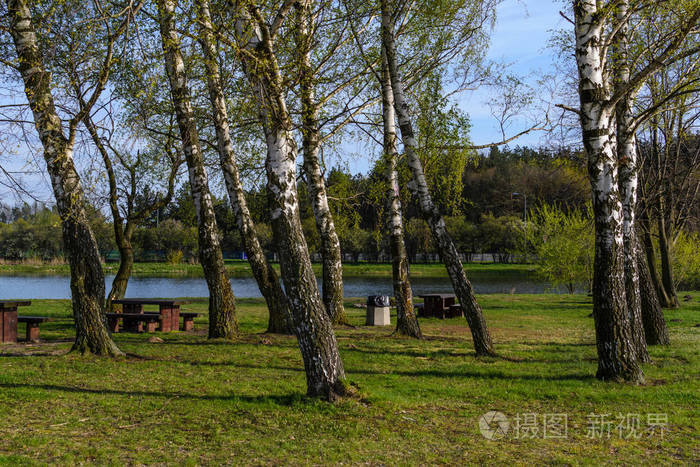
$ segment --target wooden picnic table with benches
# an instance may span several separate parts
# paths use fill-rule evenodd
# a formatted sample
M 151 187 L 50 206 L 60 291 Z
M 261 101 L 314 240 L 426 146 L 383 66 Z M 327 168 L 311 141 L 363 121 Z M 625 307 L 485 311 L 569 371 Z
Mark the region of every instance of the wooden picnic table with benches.
M 455 304 L 455 294 L 434 293 L 432 294 L 420 294 L 419 297 L 424 299 L 424 303 L 422 307 L 416 306 L 418 312 L 418 316 L 425 317 L 436 317 L 444 319 L 446 317 L 452 317 L 450 308 Z
M 32 342 L 39 340 L 39 325 L 44 322 L 52 320 L 48 317 L 32 316 L 18 316 L 17 311 L 18 307 L 31 305 L 31 301 L 27 300 L 0 300 L 0 342 L 7 343 L 13 343 L 18 341 L 18 322 L 26 323 L 26 340 Z
M 122 313 L 107 313 L 109 327 L 112 332 L 119 332 L 119 319 L 123 320 L 125 331 L 134 332 L 142 332 L 144 322 L 148 332 L 156 331 L 156 324 L 161 332 L 168 332 L 180 330 L 180 316 L 184 319 L 183 327 L 185 331 L 193 329 L 193 320 L 200 313 L 180 313 L 180 305 L 190 302 L 183 300 L 138 298 L 113 300 L 112 303 L 122 305 Z M 159 309 L 158 313 L 144 311 L 144 305 L 157 305 Z

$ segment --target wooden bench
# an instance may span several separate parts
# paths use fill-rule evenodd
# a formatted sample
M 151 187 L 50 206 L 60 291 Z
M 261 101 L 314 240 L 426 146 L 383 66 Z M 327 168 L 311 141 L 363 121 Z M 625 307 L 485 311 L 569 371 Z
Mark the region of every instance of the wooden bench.
M 52 320 L 48 317 L 30 316 L 17 316 L 17 323 L 26 323 L 26 340 L 32 342 L 39 341 L 39 325 L 44 322 Z
M 180 312 L 178 316 L 183 318 L 183 323 L 180 329 L 183 331 L 190 331 L 194 329 L 194 319 L 200 316 L 203 313 L 191 312 Z M 172 324 L 172 330 L 177 330 L 179 326 L 179 322 L 176 324 Z M 159 315 L 159 313 L 153 312 L 143 312 L 147 314 Z
M 202 313 L 188 312 L 180 312 L 180 316 L 183 318 L 183 322 L 182 331 L 189 331 L 194 329 L 194 318 L 198 317 Z
M 119 331 L 119 320 L 123 318 L 123 323 L 124 331 L 129 332 L 143 332 L 143 323 L 146 323 L 146 332 L 155 332 L 161 323 L 161 316 L 156 313 L 106 313 L 108 324 L 110 331 L 115 333 Z
M 424 316 L 424 304 L 415 304 L 414 306 L 414 310 L 417 316 L 420 317 Z
M 424 299 L 424 307 L 422 310 L 422 315 L 428 317 L 437 317 L 443 320 L 446 316 L 446 313 L 450 306 L 455 303 L 455 295 L 450 293 L 433 293 L 429 294 L 419 294 L 418 296 Z
M 446 312 L 446 318 L 450 318 L 461 317 L 463 316 L 463 309 L 461 305 L 462 304 L 452 304 L 454 305 L 450 305 Z

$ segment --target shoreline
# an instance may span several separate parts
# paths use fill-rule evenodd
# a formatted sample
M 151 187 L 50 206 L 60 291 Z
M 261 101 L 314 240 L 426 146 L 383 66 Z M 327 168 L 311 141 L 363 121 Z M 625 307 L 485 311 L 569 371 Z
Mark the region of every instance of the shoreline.
M 502 280 L 507 279 L 524 279 L 537 280 L 535 264 L 465 263 L 464 268 L 469 276 L 480 279 L 497 278 Z M 146 277 L 204 277 L 200 264 L 135 263 L 131 276 Z M 69 276 L 69 264 L 34 264 L 16 263 L 14 264 L 0 264 L 0 275 L 26 276 Z M 380 277 L 392 277 L 391 263 L 344 263 L 343 268 L 343 275 L 350 277 L 361 277 L 365 276 Z M 444 265 L 440 263 L 426 263 L 424 264 L 411 264 L 410 269 L 410 274 L 415 277 L 438 278 L 448 278 Z M 242 278 L 253 277 L 248 261 L 226 261 L 226 270 L 230 278 Z M 103 263 L 103 270 L 105 274 L 116 274 L 119 263 L 114 263 Z M 321 272 L 321 263 L 313 263 L 313 269 L 318 276 Z M 279 272 L 279 264 L 274 262 L 273 267 Z

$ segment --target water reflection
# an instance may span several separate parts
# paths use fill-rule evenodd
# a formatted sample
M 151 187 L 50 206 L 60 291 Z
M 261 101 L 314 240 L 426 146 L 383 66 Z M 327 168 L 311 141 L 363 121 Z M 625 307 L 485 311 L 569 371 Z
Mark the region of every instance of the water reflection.
M 0 276 L 0 299 L 70 299 L 70 280 L 68 276 Z M 180 277 L 131 277 L 125 297 L 205 297 L 209 295 L 204 278 Z M 556 289 L 545 283 L 528 280 L 509 280 L 505 281 L 491 280 L 477 280 L 473 282 L 476 293 L 484 294 L 501 293 L 564 293 L 565 289 Z M 345 276 L 344 293 L 346 297 L 364 297 L 370 295 L 393 295 L 391 279 L 386 277 L 359 277 Z M 452 288 L 448 278 L 423 278 L 417 277 L 412 280 L 414 293 L 451 293 Z M 256 298 L 261 296 L 254 278 L 232 278 L 231 281 L 235 295 L 242 298 Z M 109 275 L 105 278 L 107 291 L 111 285 L 114 275 Z

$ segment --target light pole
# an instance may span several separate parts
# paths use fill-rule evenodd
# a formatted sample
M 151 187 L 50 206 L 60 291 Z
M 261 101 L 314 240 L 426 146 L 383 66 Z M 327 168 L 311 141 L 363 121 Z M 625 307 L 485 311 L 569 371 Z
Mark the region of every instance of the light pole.
M 527 224 L 527 196 L 525 193 L 513 192 L 511 194 L 511 199 L 518 196 L 522 196 L 524 200 L 524 205 L 523 216 L 525 224 Z

